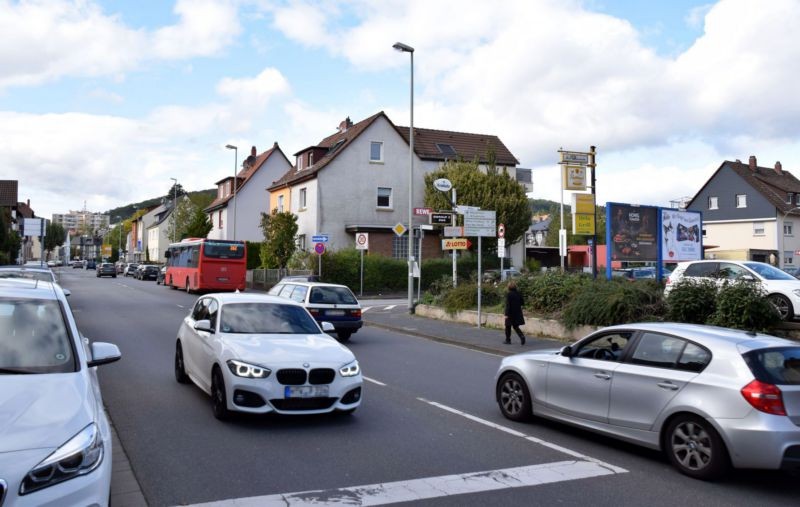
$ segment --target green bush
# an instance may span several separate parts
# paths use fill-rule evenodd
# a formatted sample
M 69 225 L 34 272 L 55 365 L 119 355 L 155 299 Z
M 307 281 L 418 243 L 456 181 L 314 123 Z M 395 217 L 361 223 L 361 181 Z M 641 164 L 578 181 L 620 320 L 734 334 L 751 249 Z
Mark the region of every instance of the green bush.
M 461 310 L 473 309 L 477 308 L 477 284 L 459 284 L 457 288 L 452 288 L 444 294 L 441 301 L 442 305 L 447 312 L 452 315 Z M 499 304 L 503 299 L 503 295 L 500 289 L 493 287 L 484 285 L 481 292 L 482 306 L 491 306 Z
M 260 255 L 259 255 L 261 244 L 260 242 L 256 242 L 246 241 L 247 270 L 259 269 L 261 264 Z
M 649 280 L 631 281 L 616 278 L 611 280 L 600 279 L 596 280 L 590 279 L 566 306 L 562 316 L 563 324 L 570 329 L 582 325 L 606 326 L 631 322 L 654 321 L 662 319 L 666 311 L 662 294 L 662 287 L 657 282 Z
M 716 310 L 707 322 L 709 324 L 752 331 L 767 331 L 779 323 L 781 318 L 775 307 L 770 303 L 760 285 L 747 281 L 740 281 L 723 286 L 719 291 L 716 300 Z
M 704 324 L 709 321 L 716 309 L 717 295 L 718 289 L 716 284 L 709 280 L 697 280 L 683 279 L 672 287 L 666 300 L 667 304 L 667 319 L 674 322 Z
M 517 280 L 517 286 L 525 301 L 526 308 L 532 311 L 550 315 L 560 313 L 568 303 L 592 281 L 591 277 L 583 274 L 563 273 L 556 271 L 549 271 L 545 273 L 528 276 L 524 276 Z

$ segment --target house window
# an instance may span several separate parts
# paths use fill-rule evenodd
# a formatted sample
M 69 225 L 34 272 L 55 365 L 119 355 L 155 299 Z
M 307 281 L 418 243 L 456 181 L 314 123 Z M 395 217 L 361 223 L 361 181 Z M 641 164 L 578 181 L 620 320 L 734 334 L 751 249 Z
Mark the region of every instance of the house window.
M 791 251 L 784 251 L 784 264 L 787 265 L 793 265 L 793 257 L 794 253 L 790 250 Z
M 791 204 L 793 203 L 793 199 L 795 194 L 791 192 L 789 192 L 788 195 L 786 202 L 787 204 Z
M 709 197 L 708 200 L 708 209 L 710 210 L 714 210 L 718 209 L 718 198 L 716 197 Z
M 765 235 L 765 230 L 764 223 L 762 222 L 753 222 L 753 235 L 756 236 L 761 236 Z
M 392 258 L 407 260 L 408 256 L 408 234 L 405 234 L 400 237 L 393 235 L 392 246 Z M 418 236 L 415 236 L 414 241 L 414 251 L 417 253 L 420 245 Z
M 281 195 L 279 196 L 278 197 L 278 207 L 277 205 L 278 212 L 283 212 L 284 210 L 284 197 L 285 196 Z
M 783 232 L 785 236 L 792 236 L 793 234 L 793 223 L 791 222 L 784 222 L 783 227 Z
M 304 252 L 306 249 L 306 235 L 302 234 L 297 236 L 297 249 Z
M 370 162 L 383 162 L 383 142 L 377 142 L 373 141 L 370 145 Z
M 314 162 L 314 152 L 312 151 L 313 152 L 309 152 L 309 156 L 308 158 L 309 162 L 308 163 L 308 167 L 313 166 Z
M 392 204 L 392 189 L 384 187 L 378 187 L 377 192 L 377 207 L 382 208 L 391 208 Z
M 306 188 L 302 188 L 299 192 L 299 208 L 301 209 L 305 209 L 307 205 L 307 190 Z
M 223 224 L 222 217 L 222 211 L 221 209 L 218 213 L 218 228 L 222 229 Z
M 302 155 L 298 156 L 296 160 L 297 160 L 296 164 L 297 166 L 297 170 L 299 171 L 303 169 L 303 164 L 304 160 Z
M 736 197 L 736 207 L 739 208 L 746 208 L 747 206 L 746 198 L 746 194 L 737 194 Z

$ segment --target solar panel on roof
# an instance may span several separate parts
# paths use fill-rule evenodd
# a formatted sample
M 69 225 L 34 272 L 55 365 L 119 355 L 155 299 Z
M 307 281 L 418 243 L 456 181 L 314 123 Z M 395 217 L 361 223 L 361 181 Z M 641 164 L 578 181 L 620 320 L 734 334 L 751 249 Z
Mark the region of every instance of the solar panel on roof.
M 453 157 L 457 155 L 455 149 L 450 144 L 438 143 L 436 145 L 441 154 L 447 157 Z

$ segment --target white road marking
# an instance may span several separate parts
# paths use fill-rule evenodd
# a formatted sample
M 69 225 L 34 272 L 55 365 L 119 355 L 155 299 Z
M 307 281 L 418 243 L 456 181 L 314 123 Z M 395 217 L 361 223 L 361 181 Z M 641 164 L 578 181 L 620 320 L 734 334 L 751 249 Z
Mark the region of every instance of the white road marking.
M 363 376 L 364 380 L 371 382 L 380 386 L 386 386 L 387 384 L 365 376 Z
M 183 305 L 176 304 L 176 306 L 182 309 L 183 309 L 187 308 Z
M 249 507 L 341 505 L 381 505 L 402 502 L 417 501 L 448 496 L 491 491 L 510 488 L 526 487 L 614 474 L 615 472 L 594 462 L 580 461 L 564 461 L 558 462 L 454 475 L 450 475 L 352 487 L 260 496 L 197 504 L 192 507 Z
M 362 307 L 362 314 L 366 312 L 372 308 L 373 307 Z
M 390 310 L 394 309 L 397 305 L 389 305 L 384 308 L 386 310 Z

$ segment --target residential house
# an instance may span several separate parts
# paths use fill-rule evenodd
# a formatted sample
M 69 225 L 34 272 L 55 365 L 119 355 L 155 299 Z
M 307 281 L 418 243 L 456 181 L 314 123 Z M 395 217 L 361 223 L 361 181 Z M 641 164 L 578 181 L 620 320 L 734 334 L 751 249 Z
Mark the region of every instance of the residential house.
M 269 195 L 265 193 L 266 189 L 290 169 L 291 164 L 275 141 L 272 148 L 258 155 L 255 145 L 251 150 L 251 154 L 243 161 L 241 169 L 236 176 L 236 193 L 234 202 L 234 176 L 229 176 L 216 182 L 218 189 L 217 197 L 204 211 L 208 214 L 213 227 L 207 237 L 211 239 L 243 240 L 259 242 L 264 240 L 263 232 L 260 227 L 261 213 L 271 212 Z
M 128 236 L 130 241 L 128 250 L 129 252 L 128 258 L 132 262 L 142 262 L 152 260 L 148 258 L 148 235 L 147 230 L 156 220 L 156 211 L 162 206 L 147 208 L 146 212 L 137 218 L 131 221 L 131 234 Z
M 298 217 L 298 247 L 303 250 L 312 249 L 311 239 L 314 235 L 327 234 L 329 239 L 327 247 L 336 250 L 355 246 L 355 233 L 368 232 L 370 251 L 397 258 L 407 258 L 409 234 L 398 236 L 392 230 L 396 224 L 408 225 L 409 157 L 408 127 L 396 127 L 383 111 L 354 124 L 348 118 L 341 122 L 337 131 L 316 144 L 294 153 L 296 164 L 270 187 L 270 209 L 276 208 L 280 211 L 290 211 Z M 413 207 L 422 207 L 424 199 L 424 175 L 440 167 L 445 161 L 454 159 L 475 160 L 485 169 L 489 163 L 488 154 L 493 152 L 496 165 L 512 174 L 517 161 L 496 136 L 472 134 L 415 128 L 414 142 Z M 429 234 L 423 238 L 422 258 L 442 256 L 438 234 Z M 515 264 L 522 265 L 524 258 L 524 245 L 520 246 Z M 425 216 L 413 218 L 414 227 L 428 222 Z M 419 251 L 419 240 L 415 239 L 414 250 Z
M 173 201 L 165 201 L 164 203 L 151 211 L 155 219 L 146 230 L 147 240 L 147 248 L 149 260 L 156 263 L 165 263 L 164 253 L 169 245 L 174 239 L 169 237 Z
M 758 167 L 756 156 L 750 156 L 747 164 L 740 161 L 725 161 L 721 165 L 688 203 L 687 210 L 702 212 L 703 221 L 703 242 L 707 258 L 762 261 L 772 263 L 783 267 L 799 265 L 796 253 L 800 246 L 800 180 L 784 169 L 779 161 L 772 167 Z

